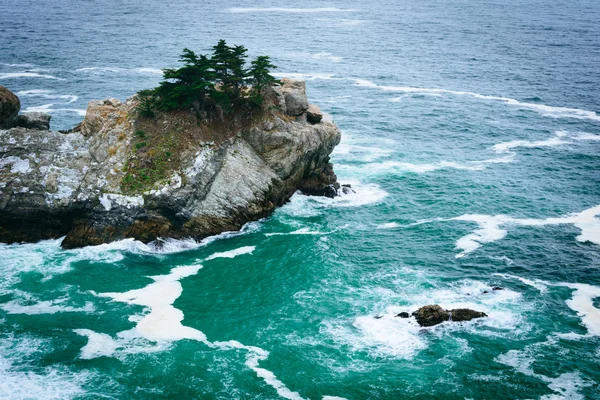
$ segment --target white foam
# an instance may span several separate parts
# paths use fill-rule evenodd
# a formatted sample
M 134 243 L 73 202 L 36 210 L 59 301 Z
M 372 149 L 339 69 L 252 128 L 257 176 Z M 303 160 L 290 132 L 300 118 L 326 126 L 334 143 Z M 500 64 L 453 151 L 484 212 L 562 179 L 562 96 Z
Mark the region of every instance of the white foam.
M 485 243 L 490 243 L 503 238 L 508 234 L 507 230 L 500 229 L 500 225 L 507 221 L 507 217 L 503 215 L 496 216 L 478 215 L 464 215 L 459 217 L 453 218 L 453 220 L 474 222 L 478 224 L 480 228 L 469 234 L 457 240 L 456 247 L 464 251 L 456 256 L 458 258 L 463 257 L 469 253 L 471 253 Z
M 580 140 L 593 141 L 600 141 L 600 135 L 597 135 L 589 133 L 580 133 L 575 135 L 574 136 L 573 134 L 572 139 L 580 141 Z
M 342 79 L 340 78 L 334 78 L 335 74 L 315 73 L 272 73 L 273 76 L 279 78 L 286 78 L 302 80 L 307 81 L 317 80 L 318 79 L 323 80 L 327 80 Z
M 549 341 L 535 344 L 527 347 L 523 350 L 511 350 L 496 357 L 495 361 L 513 368 L 518 372 L 528 376 L 536 378 L 546 383 L 555 394 L 543 396 L 539 399 L 546 399 L 544 400 L 557 399 L 584 400 L 584 396 L 579 393 L 579 389 L 590 385 L 581 378 L 581 374 L 577 371 L 562 374 L 555 378 L 536 373 L 532 367 L 535 360 L 534 350 L 539 347 L 554 345 L 554 341 L 550 340 Z
M 463 96 L 468 96 L 484 100 L 500 101 L 510 105 L 533 110 L 543 115 L 558 118 L 564 118 L 587 119 L 595 121 L 600 121 L 600 116 L 596 112 L 574 108 L 550 106 L 541 104 L 522 102 L 512 98 L 496 96 L 484 95 L 478 93 L 465 91 L 460 91 L 445 89 L 412 87 L 400 86 L 391 86 L 379 85 L 370 81 L 362 79 L 354 79 L 356 86 L 379 89 L 385 91 L 413 93 L 444 94 L 449 94 Z
M 337 159 L 357 161 L 367 162 L 371 162 L 379 158 L 387 157 L 395 152 L 392 148 L 382 148 L 358 145 L 342 143 L 336 146 L 332 154 Z
M 336 12 L 354 12 L 359 10 L 353 9 L 341 9 L 333 7 L 311 8 L 285 8 L 277 7 L 255 8 L 239 8 L 230 8 L 227 10 L 231 13 L 258 13 L 263 12 L 286 13 L 313 13 Z
M 541 292 L 539 293 L 543 293 L 547 292 L 547 287 L 548 283 L 545 282 L 537 279 L 533 280 L 513 275 L 507 274 L 494 273 L 493 275 L 503 277 L 501 278 L 510 279 L 516 279 L 527 285 L 535 288 Z
M 10 301 L 0 305 L 0 307 L 9 314 L 24 314 L 31 315 L 50 314 L 70 312 L 83 312 L 90 313 L 95 311 L 94 304 L 87 301 L 83 307 L 77 307 L 62 305 L 69 299 L 65 298 L 46 301 L 39 301 L 33 304 L 24 305 L 20 302 L 16 300 Z
M 79 97 L 75 95 L 61 95 L 51 94 L 54 93 L 50 90 L 35 89 L 31 90 L 27 90 L 15 92 L 18 97 L 39 97 L 49 99 L 56 99 L 67 100 L 67 104 L 73 103 L 78 100 Z
M 137 72 L 143 73 L 158 74 L 162 75 L 163 74 L 163 70 L 155 68 L 143 67 L 141 68 L 135 68 L 134 70 Z
M 571 299 L 566 301 L 567 306 L 576 312 L 588 330 L 589 335 L 600 336 L 600 309 L 594 307 L 593 300 L 596 298 L 600 297 L 600 287 L 587 284 L 573 283 L 561 283 L 556 286 L 565 286 L 574 289 Z
M 326 52 L 320 52 L 312 54 L 311 53 L 311 58 L 318 59 L 325 59 L 327 60 L 335 63 L 343 61 L 343 57 L 333 55 L 332 53 Z
M 0 80 L 3 79 L 7 79 L 30 78 L 41 78 L 57 80 L 65 80 L 51 75 L 41 74 L 34 72 L 16 72 L 14 73 L 4 73 L 0 74 Z
M 377 319 L 372 316 L 361 316 L 356 318 L 352 325 L 361 332 L 359 337 L 349 338 L 352 346 L 358 348 L 364 347 L 372 353 L 390 356 L 398 358 L 411 359 L 414 355 L 427 346 L 419 334 L 421 328 L 414 319 L 397 318 L 389 314 Z
M 486 215 L 475 215 L 469 214 L 445 220 L 448 221 L 468 221 L 477 223 L 480 227 L 472 233 L 458 239 L 455 246 L 463 251 L 455 257 L 463 257 L 480 247 L 482 244 L 489 243 L 502 239 L 506 236 L 508 230 L 501 228 L 509 225 L 528 226 L 543 226 L 550 225 L 571 224 L 580 229 L 581 233 L 576 239 L 581 242 L 589 242 L 600 245 L 600 219 L 596 218 L 600 213 L 600 204 L 579 213 L 560 217 L 541 219 L 522 219 L 514 218 L 503 215 L 492 216 Z
M 401 225 L 395 222 L 388 222 L 390 223 L 386 223 L 378 225 L 377 224 L 377 228 L 384 229 L 391 229 L 399 227 Z
M 210 260 L 218 258 L 233 258 L 239 255 L 246 254 L 250 254 L 255 250 L 256 246 L 246 246 L 240 248 L 229 251 L 217 253 L 215 253 L 210 256 L 206 258 L 206 260 Z
M 63 366 L 49 366 L 41 369 L 37 361 L 49 346 L 49 343 L 29 336 L 15 336 L 11 334 L 0 341 L 0 394 L 0 398 L 20 400 L 43 399 L 67 399 L 85 397 L 86 391 L 82 388 L 93 378 L 94 373 L 86 370 L 78 372 L 74 372 Z
M 42 112 L 50 114 L 57 113 L 75 113 L 81 116 L 86 116 L 86 109 L 60 108 L 55 108 L 57 109 L 51 108 L 54 106 L 54 102 L 49 104 L 46 104 L 38 106 L 32 106 L 25 109 L 25 112 Z
M 528 148 L 551 147 L 559 146 L 564 145 L 571 142 L 562 139 L 563 135 L 559 135 L 560 131 L 555 136 L 549 139 L 537 141 L 518 140 L 500 143 L 493 146 L 493 148 L 496 153 L 508 153 L 511 149 L 523 147 Z

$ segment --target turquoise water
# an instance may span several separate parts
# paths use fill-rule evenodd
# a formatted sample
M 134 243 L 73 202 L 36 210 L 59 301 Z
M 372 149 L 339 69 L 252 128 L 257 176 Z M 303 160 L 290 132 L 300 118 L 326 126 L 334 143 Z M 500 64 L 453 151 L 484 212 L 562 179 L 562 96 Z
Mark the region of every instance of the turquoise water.
M 469 2 L 460 0 L 347 2 L 253 3 L 204 2 L 166 5 L 153 0 L 144 3 L 96 1 L 47 3 L 4 0 L 0 6 L 0 83 L 20 94 L 23 108 L 52 112 L 54 130 L 76 125 L 90 98 L 125 98 L 160 81 L 160 68 L 174 65 L 183 46 L 203 52 L 220 38 L 248 47 L 252 55 L 271 54 L 282 75 L 306 78 L 310 100 L 332 115 L 344 135 L 332 158 L 340 181 L 351 183 L 356 192 L 333 200 L 296 195 L 271 217 L 201 243 L 168 241 L 160 249 L 130 241 L 70 251 L 60 251 L 60 241 L 0 246 L 0 398 L 95 398 L 386 399 L 412 398 L 433 399 L 600 399 L 600 99 L 600 4 L 594 1 L 550 2 L 537 1 Z M 447 308 L 467 306 L 490 314 L 488 319 L 423 329 L 394 315 L 435 302 Z

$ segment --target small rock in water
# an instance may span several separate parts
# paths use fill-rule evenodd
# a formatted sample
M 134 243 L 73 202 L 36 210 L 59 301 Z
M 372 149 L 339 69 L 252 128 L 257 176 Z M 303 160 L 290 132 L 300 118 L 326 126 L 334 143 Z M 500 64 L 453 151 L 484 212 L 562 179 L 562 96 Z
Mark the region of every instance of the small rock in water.
M 408 312 L 401 312 L 394 317 L 406 318 L 409 318 L 410 316 Z
M 496 286 L 491 288 L 493 289 L 491 290 L 495 291 L 500 290 L 504 290 L 502 287 Z
M 484 294 L 489 294 L 490 292 L 486 290 L 486 291 L 481 292 Z
M 446 321 L 452 321 L 457 322 L 468 321 L 473 319 L 488 316 L 485 313 L 469 309 L 459 309 L 445 310 L 437 304 L 435 305 L 428 305 L 420 308 L 412 314 L 416 318 L 418 323 L 422 326 L 433 326 Z
M 473 310 L 464 308 L 465 309 L 454 309 L 450 310 L 451 317 L 452 321 L 458 322 L 465 321 L 469 321 L 476 318 L 486 317 L 488 315 L 483 312 Z
M 376 316 L 373 318 L 378 319 L 380 319 L 384 317 L 382 316 Z

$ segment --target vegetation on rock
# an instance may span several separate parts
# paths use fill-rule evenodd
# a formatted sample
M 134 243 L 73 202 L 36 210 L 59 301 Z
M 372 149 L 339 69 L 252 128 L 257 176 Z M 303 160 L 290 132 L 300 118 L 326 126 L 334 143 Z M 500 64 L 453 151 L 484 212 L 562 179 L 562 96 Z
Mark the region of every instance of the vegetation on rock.
M 199 55 L 187 48 L 183 50 L 180 60 L 184 65 L 179 68 L 163 69 L 163 80 L 157 88 L 137 92 L 140 100 L 137 110 L 142 117 L 154 118 L 156 110 L 163 111 L 183 110 L 193 108 L 200 119 L 206 112 L 217 108 L 227 113 L 233 111 L 237 106 L 252 105 L 261 105 L 264 99 L 263 94 L 267 87 L 278 82 L 269 72 L 277 67 L 272 64 L 269 56 L 260 56 L 251 62 L 249 68 L 246 67 L 247 49 L 240 45 L 229 46 L 224 40 L 220 40 L 212 49 L 212 55 Z

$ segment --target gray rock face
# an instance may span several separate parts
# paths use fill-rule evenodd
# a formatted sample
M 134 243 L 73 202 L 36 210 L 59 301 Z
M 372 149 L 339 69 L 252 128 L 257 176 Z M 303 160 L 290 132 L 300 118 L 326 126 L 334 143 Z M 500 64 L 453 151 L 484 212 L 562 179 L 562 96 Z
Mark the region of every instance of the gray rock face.
M 452 321 L 456 322 L 469 321 L 476 318 L 487 317 L 485 313 L 468 309 L 460 309 L 444 310 L 440 305 L 434 304 L 436 305 L 428 305 L 420 308 L 412 314 L 420 325 L 427 327 L 436 325 L 446 321 Z
M 15 118 L 15 126 L 31 129 L 46 130 L 50 130 L 50 123 L 51 115 L 41 112 L 26 112 L 19 115 Z
M 152 121 L 136 116 L 136 97 L 123 103 L 114 99 L 90 102 L 85 119 L 76 130 L 66 133 L 20 128 L 0 130 L 0 242 L 27 242 L 66 236 L 62 247 L 69 248 L 100 244 L 125 238 L 133 238 L 146 242 L 162 237 L 199 239 L 225 231 L 238 230 L 244 223 L 264 217 L 289 199 L 294 192 L 308 181 L 315 190 L 332 187 L 336 182 L 328 157 L 342 136 L 333 123 L 309 124 L 303 114 L 292 120 L 283 112 L 291 103 L 281 104 L 283 88 L 275 88 L 265 110 L 262 118 L 243 121 L 233 117 L 229 120 L 218 119 L 199 126 L 192 112 L 160 113 Z M 295 88 L 304 87 L 304 82 L 289 83 Z
M 9 128 L 14 126 L 14 121 L 16 117 L 20 110 L 20 101 L 18 97 L 13 93 L 5 87 L 0 85 L 0 128 Z
M 307 113 L 307 121 L 311 123 L 316 124 L 320 122 L 323 118 L 323 114 L 318 106 L 312 104 L 308 106 Z
M 279 91 L 283 96 L 285 100 L 287 114 L 291 116 L 298 116 L 308 111 L 309 105 L 306 94 L 305 82 L 286 78 L 281 79 L 282 85 Z

